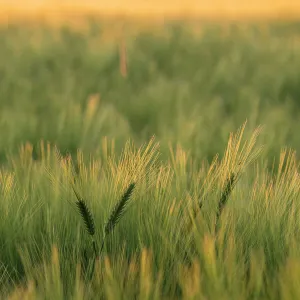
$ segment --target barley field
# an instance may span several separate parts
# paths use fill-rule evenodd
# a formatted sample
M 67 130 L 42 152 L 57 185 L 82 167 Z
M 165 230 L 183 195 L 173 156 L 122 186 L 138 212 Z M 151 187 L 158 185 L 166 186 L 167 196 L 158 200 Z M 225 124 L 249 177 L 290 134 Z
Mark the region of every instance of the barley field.
M 66 26 L 57 28 L 25 22 L 1 27 L 0 68 L 0 212 L 0 299 L 231 299 L 300 299 L 299 277 L 300 273 L 300 183 L 298 150 L 300 146 L 299 124 L 300 116 L 300 22 L 225 23 L 165 21 L 150 30 L 147 26 L 139 27 L 91 18 L 84 28 L 76 29 Z

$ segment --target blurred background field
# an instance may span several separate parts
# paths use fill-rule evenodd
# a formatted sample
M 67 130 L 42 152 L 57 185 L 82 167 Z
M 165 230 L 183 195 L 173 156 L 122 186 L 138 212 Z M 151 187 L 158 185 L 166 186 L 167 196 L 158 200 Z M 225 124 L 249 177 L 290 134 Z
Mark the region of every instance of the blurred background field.
M 266 124 L 265 141 L 267 145 L 267 154 L 274 155 L 283 146 L 298 147 L 300 140 L 295 130 L 298 124 L 300 80 L 298 51 L 300 47 L 300 6 L 298 1 L 226 1 L 218 0 L 202 2 L 196 1 L 148 1 L 134 0 L 129 2 L 121 0 L 105 1 L 4 0 L 0 1 L 1 38 L 2 42 L 0 64 L 2 93 L 0 100 L 2 141 L 0 147 L 0 159 L 5 160 L 6 152 L 15 152 L 22 143 L 27 141 L 36 145 L 41 138 L 56 143 L 67 151 L 73 152 L 79 147 L 97 151 L 102 136 L 116 137 L 120 144 L 132 136 L 139 144 L 155 133 L 165 150 L 172 144 L 180 143 L 198 159 L 210 158 L 224 146 L 230 131 L 235 129 L 247 118 L 251 129 L 258 124 Z M 93 116 L 89 119 L 86 114 L 90 104 L 95 102 Z
M 168 149 L 170 143 L 174 145 L 179 143 L 197 159 L 210 158 L 224 148 L 230 131 L 235 130 L 247 119 L 250 130 L 263 123 L 266 127 L 263 139 L 267 146 L 266 154 L 272 158 L 284 145 L 299 149 L 300 137 L 297 129 L 299 125 L 300 65 L 300 22 L 250 24 L 225 23 L 220 25 L 193 20 L 188 22 L 166 21 L 151 27 L 147 22 L 140 26 L 136 23 L 89 19 L 83 30 L 74 30 L 69 25 L 53 30 L 46 25 L 16 24 L 1 28 L 0 69 L 1 78 L 0 121 L 0 157 L 3 162 L 7 152 L 17 152 L 20 145 L 27 141 L 36 146 L 41 139 L 55 143 L 64 151 L 76 152 L 77 148 L 93 152 L 98 152 L 102 136 L 116 137 L 116 143 L 121 146 L 130 136 L 139 144 L 155 134 L 161 143 L 163 151 Z M 115 32 L 114 38 L 110 37 Z

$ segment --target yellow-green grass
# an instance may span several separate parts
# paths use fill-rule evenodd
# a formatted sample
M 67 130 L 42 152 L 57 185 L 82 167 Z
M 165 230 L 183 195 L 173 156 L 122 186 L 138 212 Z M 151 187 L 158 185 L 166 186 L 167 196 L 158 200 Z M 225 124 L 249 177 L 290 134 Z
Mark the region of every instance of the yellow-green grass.
M 300 148 L 299 128 L 299 24 L 269 24 L 262 33 L 256 25 L 230 25 L 225 29 L 216 25 L 204 26 L 200 36 L 196 36 L 181 24 L 166 23 L 159 34 L 148 32 L 125 39 L 127 66 L 126 75 L 120 72 L 120 50 L 116 45 L 103 43 L 103 24 L 93 21 L 84 33 L 66 28 L 54 31 L 48 27 L 3 27 L 1 31 L 0 64 L 1 85 L 0 102 L 0 212 L 0 299 L 133 299 L 298 299 L 300 292 L 297 284 L 300 273 L 299 232 L 299 163 L 297 153 L 284 148 Z M 134 182 L 134 191 L 116 223 L 113 212 L 120 211 L 121 197 Z M 82 214 L 78 214 L 78 200 L 72 189 L 72 183 L 91 214 L 80 204 Z M 97 260 L 91 272 L 87 268 L 96 255 Z M 115 225 L 109 235 L 105 224 Z M 84 221 L 95 224 L 86 230 Z M 100 248 L 104 239 L 104 246 L 100 254 Z M 247 125 L 240 127 L 247 118 Z
M 159 159 L 159 145 L 155 139 L 138 149 L 128 141 L 119 160 L 109 148 L 107 141 L 103 140 L 104 157 L 83 161 L 84 154 L 80 152 L 72 159 L 58 160 L 54 148 L 41 148 L 42 159 L 38 162 L 32 160 L 32 148 L 28 147 L 11 162 L 11 170 L 1 170 L 2 203 L 1 236 L 1 258 L 3 275 L 1 281 L 2 298 L 11 299 L 83 299 L 101 298 L 106 299 L 221 299 L 293 299 L 300 294 L 296 284 L 299 273 L 299 200 L 300 185 L 297 161 L 293 152 L 283 151 L 274 173 L 270 174 L 258 160 L 262 150 L 257 140 L 261 129 L 254 131 L 252 135 L 245 134 L 243 126 L 237 133 L 231 136 L 224 154 L 198 169 L 193 167 L 193 160 L 179 147 L 168 162 Z M 136 190 L 131 203 L 112 236 L 108 237 L 103 256 L 96 263 L 93 276 L 88 282 L 84 281 L 81 259 L 84 249 L 92 257 L 93 251 L 76 210 L 74 196 L 69 182 L 72 164 L 79 166 L 76 180 L 78 188 L 93 212 L 96 231 L 95 239 L 99 242 L 103 237 L 103 225 L 115 200 L 132 181 L 136 182 Z M 220 215 L 219 223 L 215 224 L 218 206 L 228 178 L 232 172 L 240 175 Z M 201 210 L 195 215 L 200 200 L 202 204 Z M 217 224 L 219 231 L 214 231 Z

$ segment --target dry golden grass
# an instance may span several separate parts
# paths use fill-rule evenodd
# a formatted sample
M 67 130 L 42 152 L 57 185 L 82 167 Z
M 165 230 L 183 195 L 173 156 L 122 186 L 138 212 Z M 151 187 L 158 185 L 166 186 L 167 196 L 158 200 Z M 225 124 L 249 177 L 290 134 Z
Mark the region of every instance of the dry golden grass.
M 21 19 L 50 22 L 56 24 L 63 22 L 71 22 L 77 24 L 82 17 L 88 15 L 107 17 L 124 17 L 160 20 L 166 18 L 190 18 L 199 17 L 205 19 L 224 20 L 283 19 L 291 19 L 300 18 L 300 2 L 297 0 L 260 0 L 245 1 L 231 0 L 215 0 L 207 1 L 185 0 L 168 0 L 163 2 L 159 0 L 153 0 L 149 1 L 141 0 L 132 0 L 128 1 L 124 0 L 99 1 L 93 0 L 23 0 L 0 0 L 0 20 L 4 23 L 10 23 Z

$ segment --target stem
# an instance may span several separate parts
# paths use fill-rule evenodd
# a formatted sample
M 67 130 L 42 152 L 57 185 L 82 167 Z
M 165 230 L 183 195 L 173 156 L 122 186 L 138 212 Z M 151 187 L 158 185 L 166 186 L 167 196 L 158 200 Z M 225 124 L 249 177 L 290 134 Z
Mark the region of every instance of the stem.
M 104 236 L 100 250 L 99 255 L 100 256 L 103 250 L 106 236 Z
M 97 251 L 96 242 L 93 238 L 92 243 L 93 248 L 95 256 L 96 258 L 97 256 Z

